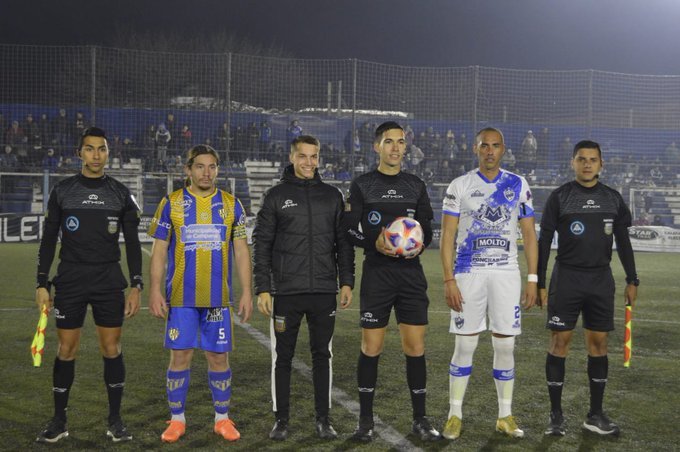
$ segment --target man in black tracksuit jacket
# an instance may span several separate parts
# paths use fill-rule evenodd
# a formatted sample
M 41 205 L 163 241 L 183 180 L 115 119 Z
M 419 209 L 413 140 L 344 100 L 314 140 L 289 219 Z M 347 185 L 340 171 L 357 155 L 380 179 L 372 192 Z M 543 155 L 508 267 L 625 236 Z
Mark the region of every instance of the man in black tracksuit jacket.
M 340 304 L 343 309 L 350 306 L 354 281 L 354 250 L 341 226 L 344 209 L 343 197 L 339 190 L 321 181 L 317 169 L 319 161 L 319 142 L 315 137 L 302 135 L 291 143 L 290 160 L 292 164 L 286 167 L 280 183 L 265 192 L 253 235 L 254 279 L 259 311 L 271 317 L 271 329 L 275 346 L 272 351 L 274 364 L 272 395 L 276 422 L 269 436 L 275 440 L 285 440 L 288 434 L 291 365 L 302 317 L 306 315 L 309 332 L 312 357 L 317 436 L 326 439 L 338 437 L 328 418 L 330 402 L 332 342 L 337 304 L 338 278 L 340 287 Z

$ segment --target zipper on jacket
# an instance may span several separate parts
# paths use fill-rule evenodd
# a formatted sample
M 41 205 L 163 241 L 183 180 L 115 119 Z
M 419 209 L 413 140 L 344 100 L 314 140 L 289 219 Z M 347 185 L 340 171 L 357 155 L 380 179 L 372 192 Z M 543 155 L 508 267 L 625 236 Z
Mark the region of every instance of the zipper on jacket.
M 309 244 L 308 248 L 309 256 L 309 270 L 310 292 L 314 293 L 314 265 L 313 240 L 313 232 L 312 228 L 313 224 L 312 217 L 312 209 L 309 192 L 310 190 L 310 185 L 309 181 L 305 181 L 305 189 L 307 206 L 308 214 L 308 236 Z

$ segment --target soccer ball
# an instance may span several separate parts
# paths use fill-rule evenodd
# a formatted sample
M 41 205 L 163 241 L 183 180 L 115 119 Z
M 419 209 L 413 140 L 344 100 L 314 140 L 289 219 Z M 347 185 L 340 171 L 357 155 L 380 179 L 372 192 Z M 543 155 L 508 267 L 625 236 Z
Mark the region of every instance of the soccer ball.
M 414 219 L 406 217 L 398 217 L 387 226 L 384 232 L 385 244 L 385 248 L 392 251 L 396 254 L 403 257 L 413 257 L 420 253 L 423 246 L 424 234 L 420 223 Z

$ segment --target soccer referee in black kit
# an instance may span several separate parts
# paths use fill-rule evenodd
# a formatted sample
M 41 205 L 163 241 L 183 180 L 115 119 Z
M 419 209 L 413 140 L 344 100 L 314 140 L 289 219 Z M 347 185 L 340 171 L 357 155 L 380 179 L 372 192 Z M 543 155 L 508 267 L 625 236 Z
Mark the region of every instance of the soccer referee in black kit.
M 54 415 L 36 441 L 54 443 L 67 436 L 66 413 L 70 389 L 75 376 L 75 361 L 88 304 L 91 305 L 104 365 L 104 379 L 109 398 L 108 436 L 115 442 L 133 439 L 120 417 L 120 408 L 125 382 L 125 370 L 120 343 L 123 319 L 133 317 L 139 310 L 142 285 L 142 264 L 141 247 L 138 236 L 139 208 L 129 190 L 122 184 L 104 173 L 109 151 L 105 133 L 101 128 L 91 127 L 83 131 L 77 153 L 82 162 L 81 172 L 56 184 L 50 193 L 38 258 L 36 301 L 39 308 L 51 306 L 48 278 L 59 234 L 61 238 L 60 261 L 56 275 L 52 282 L 56 289 L 54 307 L 59 345 L 53 371 Z M 119 234 L 121 227 L 124 235 L 131 287 L 126 299 L 124 293 L 127 283 L 120 266 Z
M 365 256 L 360 291 L 360 324 L 362 328 L 361 348 L 358 361 L 357 378 L 360 406 L 360 420 L 352 439 L 369 443 L 374 437 L 373 404 L 378 374 L 378 363 L 384 347 L 385 337 L 391 313 L 394 309 L 400 332 L 402 347 L 406 360 L 406 377 L 411 397 L 413 416 L 412 431 L 424 441 L 436 441 L 442 438 L 426 416 L 426 380 L 425 335 L 428 319 L 427 281 L 418 257 L 412 258 L 398 257 L 384 246 L 384 228 L 397 217 L 409 217 L 418 220 L 423 228 L 425 248 L 431 242 L 433 213 L 425 184 L 418 176 L 400 171 L 406 148 L 406 141 L 404 129 L 397 122 L 387 121 L 376 128 L 373 148 L 380 158 L 377 169 L 359 176 L 352 181 L 344 219 L 345 228 L 353 244 L 364 249 Z
M 633 251 L 628 233 L 631 222 L 631 214 L 619 192 L 599 182 L 598 177 L 603 165 L 599 143 L 585 140 L 575 145 L 571 164 L 575 174 L 575 180 L 559 187 L 548 198 L 542 217 L 539 243 L 538 286 L 542 305 L 547 305 L 547 326 L 552 332 L 550 345 L 546 361 L 546 376 L 551 405 L 550 422 L 545 435 L 563 436 L 567 432 L 560 402 L 565 373 L 565 362 L 578 316 L 582 312 L 588 356 L 587 370 L 590 386 L 590 410 L 583 425 L 584 429 L 602 435 L 617 435 L 620 428 L 603 413 L 602 405 L 608 374 L 607 344 L 608 332 L 614 330 L 615 284 L 610 266 L 614 238 L 616 242 L 618 254 L 626 274 L 625 301 L 632 305 L 636 299 L 638 282 Z M 558 250 L 548 292 L 546 292 L 546 271 L 554 232 L 558 232 Z

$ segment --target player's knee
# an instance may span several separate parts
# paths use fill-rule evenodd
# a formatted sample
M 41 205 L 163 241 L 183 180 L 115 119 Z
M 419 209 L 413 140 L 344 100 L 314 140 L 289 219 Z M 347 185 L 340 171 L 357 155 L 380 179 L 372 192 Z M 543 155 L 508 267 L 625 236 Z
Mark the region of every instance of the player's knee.
M 374 357 L 378 356 L 382 353 L 383 349 L 383 344 L 369 343 L 361 343 L 361 352 L 365 355 L 370 357 Z

